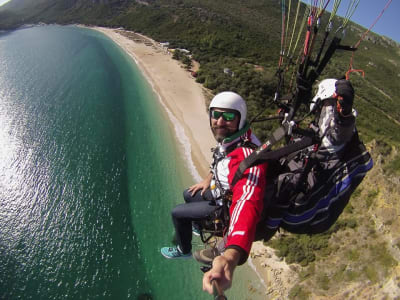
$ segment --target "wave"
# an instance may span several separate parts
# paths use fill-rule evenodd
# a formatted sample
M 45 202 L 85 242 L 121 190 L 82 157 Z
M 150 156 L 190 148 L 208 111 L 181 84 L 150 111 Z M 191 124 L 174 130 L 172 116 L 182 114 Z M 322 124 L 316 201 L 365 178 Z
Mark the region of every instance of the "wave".
M 184 127 L 180 123 L 178 120 L 168 108 L 164 102 L 161 96 L 157 91 L 153 82 L 150 76 L 148 76 L 146 72 L 141 65 L 140 61 L 136 58 L 134 54 L 129 51 L 120 43 L 114 39 L 113 40 L 125 53 L 129 55 L 138 67 L 142 74 L 145 78 L 147 82 L 151 85 L 153 92 L 156 94 L 159 101 L 167 113 L 168 116 L 174 127 L 176 138 L 180 144 L 185 160 L 184 158 L 185 163 L 191 174 L 195 182 L 200 182 L 202 179 L 193 161 L 191 153 L 191 144 L 189 139 L 185 133 Z
M 183 151 L 184 156 L 184 160 L 193 178 L 196 182 L 200 182 L 202 179 L 198 171 L 193 162 L 191 154 L 191 144 L 189 139 L 185 133 L 185 131 L 183 127 L 177 119 L 168 108 L 162 99 L 160 95 L 155 89 L 151 80 L 147 81 L 152 85 L 153 91 L 157 94 L 159 102 L 161 103 L 172 123 L 174 127 L 175 132 L 177 139 L 179 142 Z
M 268 288 L 266 283 L 264 279 L 260 273 L 259 273 L 250 256 L 249 255 L 247 262 L 251 269 L 255 272 L 261 283 L 265 288 L 267 290 Z

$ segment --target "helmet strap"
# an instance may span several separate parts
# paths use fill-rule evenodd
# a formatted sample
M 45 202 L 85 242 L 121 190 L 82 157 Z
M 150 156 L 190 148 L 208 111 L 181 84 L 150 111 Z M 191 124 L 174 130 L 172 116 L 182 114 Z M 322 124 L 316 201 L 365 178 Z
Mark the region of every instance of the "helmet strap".
M 225 138 L 225 139 L 221 142 L 225 144 L 229 143 L 233 141 L 237 138 L 246 133 L 250 127 L 250 125 L 246 120 L 245 123 L 242 129 L 238 130 L 237 132 L 230 136 Z

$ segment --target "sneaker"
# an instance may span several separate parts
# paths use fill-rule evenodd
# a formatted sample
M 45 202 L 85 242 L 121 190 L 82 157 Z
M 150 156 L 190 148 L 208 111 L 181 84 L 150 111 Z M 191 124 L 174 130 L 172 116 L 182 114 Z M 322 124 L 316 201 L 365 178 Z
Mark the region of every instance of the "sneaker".
M 192 257 L 192 253 L 190 252 L 186 254 L 184 254 L 180 251 L 178 247 L 164 247 L 162 248 L 161 249 L 161 254 L 165 257 L 169 259 L 176 259 L 180 258 L 187 259 Z
M 195 226 L 192 225 L 192 231 L 193 235 L 200 236 L 200 232 L 201 233 L 199 228 Z
M 220 255 L 221 254 L 217 248 L 215 247 L 211 248 L 207 248 L 202 250 L 195 251 L 193 255 L 196 260 L 201 263 L 206 264 L 211 264 L 214 258 Z

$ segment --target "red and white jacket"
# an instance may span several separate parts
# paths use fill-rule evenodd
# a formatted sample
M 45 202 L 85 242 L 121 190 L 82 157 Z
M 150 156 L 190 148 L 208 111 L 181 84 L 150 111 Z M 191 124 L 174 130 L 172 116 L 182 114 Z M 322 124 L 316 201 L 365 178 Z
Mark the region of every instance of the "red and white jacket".
M 232 192 L 232 203 L 230 207 L 230 223 L 225 248 L 235 248 L 244 253 L 240 263 L 244 263 L 249 253 L 255 236 L 256 226 L 260 219 L 263 208 L 263 201 L 265 192 L 267 164 L 261 164 L 247 169 L 240 180 L 232 188 L 231 183 L 236 172 L 241 162 L 254 151 L 247 147 L 239 146 L 227 154 L 226 149 L 231 149 L 234 144 L 240 144 L 241 140 L 246 139 L 257 145 L 261 144 L 249 129 L 245 135 L 227 144 L 219 144 L 215 150 L 214 159 L 212 166 L 213 177 L 210 187 L 214 197 L 218 201 L 221 195 L 221 189 Z

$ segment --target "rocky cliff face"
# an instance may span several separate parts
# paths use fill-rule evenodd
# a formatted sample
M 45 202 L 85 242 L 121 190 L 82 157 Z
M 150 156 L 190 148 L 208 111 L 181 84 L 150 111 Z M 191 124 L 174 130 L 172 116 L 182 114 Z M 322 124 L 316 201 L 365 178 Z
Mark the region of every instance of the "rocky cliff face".
M 398 156 L 399 152 L 394 146 L 386 156 L 379 151 L 380 146 L 375 140 L 369 144 L 370 151 L 374 158 L 374 167 L 363 182 L 363 188 L 371 193 L 376 194 L 370 207 L 368 213 L 374 222 L 377 231 L 383 239 L 387 242 L 390 252 L 397 261 L 400 262 L 400 176 L 396 174 L 389 174 L 385 169 L 390 166 L 394 159 Z
M 303 267 L 297 264 L 290 264 L 290 270 L 281 266 L 277 267 L 272 263 L 277 260 L 268 255 L 261 255 L 260 249 L 252 254 L 252 258 L 262 260 L 258 265 L 265 266 L 266 272 L 282 271 L 281 277 L 290 277 L 292 280 L 279 285 L 279 289 L 275 288 L 271 292 L 278 293 L 280 297 L 294 299 L 400 299 L 400 180 L 399 173 L 389 171 L 389 167 L 398 156 L 398 149 L 378 142 L 374 140 L 366 146 L 374 158 L 374 167 L 367 175 L 362 183 L 353 195 L 351 200 L 338 221 L 343 224 L 352 222 L 353 226 L 340 228 L 329 236 L 329 247 L 315 251 L 316 259 L 313 263 Z M 275 276 L 269 275 L 265 286 L 278 287 Z M 277 238 L 283 239 L 282 233 Z M 262 250 L 266 253 L 270 250 Z
M 392 146 L 390 150 L 382 150 L 382 146 L 375 140 L 368 144 L 368 148 L 374 159 L 374 167 L 366 177 L 362 184 L 362 192 L 357 202 L 371 202 L 368 209 L 365 213 L 370 219 L 373 226 L 376 231 L 376 235 L 365 236 L 368 245 L 374 244 L 374 240 L 380 241 L 377 243 L 387 250 L 377 248 L 376 251 L 387 251 L 387 257 L 377 265 L 377 270 L 381 270 L 386 275 L 376 282 L 370 281 L 360 282 L 353 295 L 369 299 L 400 299 L 400 178 L 398 173 L 389 173 L 386 168 L 391 165 L 398 155 L 398 149 Z M 392 258 L 391 263 L 388 262 L 390 256 Z

